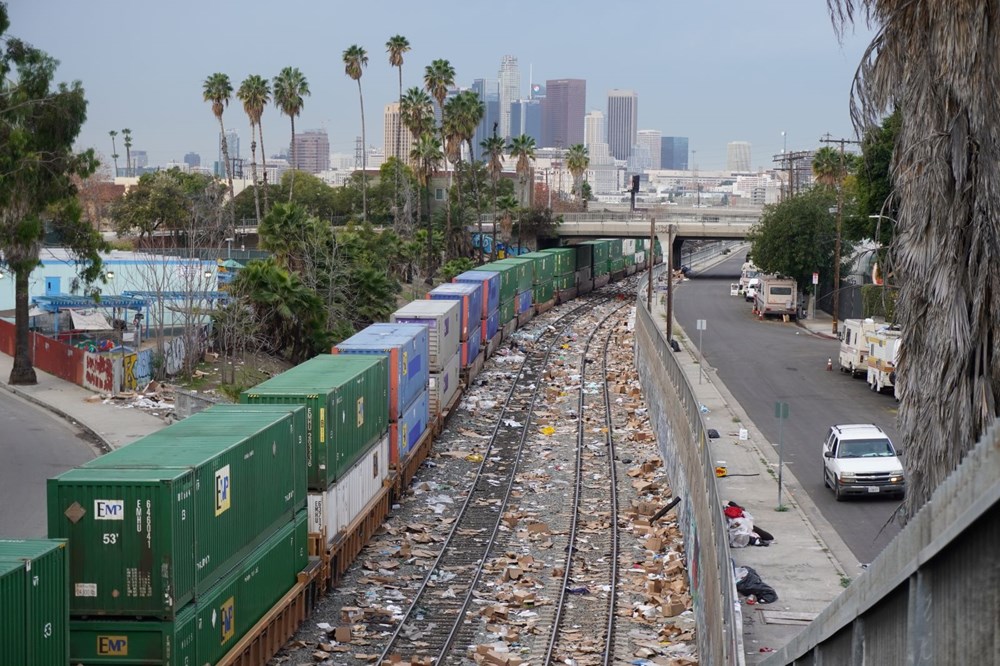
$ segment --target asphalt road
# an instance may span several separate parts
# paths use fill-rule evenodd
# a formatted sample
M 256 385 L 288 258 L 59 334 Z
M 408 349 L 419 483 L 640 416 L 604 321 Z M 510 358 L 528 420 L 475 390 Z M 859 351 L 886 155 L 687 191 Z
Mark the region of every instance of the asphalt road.
M 96 457 L 95 453 L 83 433 L 52 413 L 18 397 L 6 390 L 0 389 L 0 500 L 0 538 L 43 538 L 47 536 L 46 506 L 46 479 Z
M 789 417 L 782 426 L 785 462 L 820 510 L 862 564 L 872 561 L 900 529 L 891 517 L 900 501 L 886 498 L 834 500 L 832 491 L 823 485 L 821 447 L 829 426 L 839 423 L 876 423 L 897 443 L 896 402 L 892 396 L 872 393 L 864 381 L 837 371 L 838 341 L 812 335 L 798 325 L 774 320 L 758 321 L 743 298 L 729 296 L 729 284 L 738 280 L 745 252 L 739 252 L 732 259 L 693 275 L 675 290 L 675 319 L 697 345 L 696 319 L 706 319 L 706 330 L 702 331 L 704 356 L 715 373 L 759 429 L 776 447 L 779 440 L 779 424 L 774 415 L 776 401 L 788 402 Z M 826 371 L 827 358 L 833 358 L 834 371 Z

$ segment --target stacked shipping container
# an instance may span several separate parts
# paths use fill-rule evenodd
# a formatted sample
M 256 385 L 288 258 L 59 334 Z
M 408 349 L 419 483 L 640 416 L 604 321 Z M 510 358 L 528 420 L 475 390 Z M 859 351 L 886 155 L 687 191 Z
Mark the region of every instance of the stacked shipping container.
M 44 664 L 63 665 L 68 661 L 68 624 L 69 620 L 68 591 L 68 556 L 65 540 L 0 540 L 0 664 L 7 666 L 35 666 Z
M 466 283 L 445 283 L 435 288 L 428 293 L 428 300 L 454 300 L 460 304 L 460 318 L 461 338 L 460 351 L 462 368 L 467 368 L 473 365 L 479 357 L 483 340 L 482 336 L 483 288 L 482 284 Z
M 461 366 L 460 331 L 461 304 L 455 300 L 424 300 L 412 302 L 402 307 L 390 316 L 391 321 L 423 324 L 428 327 L 431 364 L 428 386 L 429 411 L 433 417 L 439 416 L 457 393 L 459 386 L 459 374 Z

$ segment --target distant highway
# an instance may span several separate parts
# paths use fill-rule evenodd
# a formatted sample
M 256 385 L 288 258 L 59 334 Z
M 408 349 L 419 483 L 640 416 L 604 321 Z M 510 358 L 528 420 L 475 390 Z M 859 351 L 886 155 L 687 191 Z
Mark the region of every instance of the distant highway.
M 900 502 L 884 498 L 858 499 L 837 503 L 822 481 L 821 444 L 830 424 L 858 422 L 878 424 L 897 443 L 896 402 L 891 396 L 871 393 L 864 381 L 825 367 L 829 357 L 836 365 L 840 342 L 811 335 L 795 324 L 771 320 L 759 321 L 751 313 L 750 303 L 729 295 L 729 285 L 738 279 L 745 252 L 737 252 L 733 258 L 697 274 L 676 289 L 674 303 L 676 320 L 688 333 L 696 329 L 696 319 L 706 319 L 708 328 L 703 333 L 703 352 L 709 365 L 763 434 L 776 446 L 778 439 L 778 424 L 773 415 L 775 401 L 788 402 L 790 415 L 783 427 L 784 460 L 813 501 L 862 564 L 872 561 L 900 529 L 890 517 Z
M 0 488 L 0 538 L 41 538 L 47 536 L 46 503 L 46 479 L 83 463 L 95 457 L 95 452 L 84 438 L 83 433 L 52 413 L 18 397 L 5 389 L 0 389 Z

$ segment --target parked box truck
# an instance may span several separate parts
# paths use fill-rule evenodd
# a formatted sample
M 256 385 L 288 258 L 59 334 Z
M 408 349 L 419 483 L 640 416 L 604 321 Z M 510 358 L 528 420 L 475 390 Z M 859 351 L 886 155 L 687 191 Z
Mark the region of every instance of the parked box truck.
M 767 276 L 761 282 L 760 286 L 756 289 L 754 297 L 754 309 L 759 313 L 765 316 L 772 315 L 796 317 L 798 303 L 797 286 L 794 279 L 774 276 Z

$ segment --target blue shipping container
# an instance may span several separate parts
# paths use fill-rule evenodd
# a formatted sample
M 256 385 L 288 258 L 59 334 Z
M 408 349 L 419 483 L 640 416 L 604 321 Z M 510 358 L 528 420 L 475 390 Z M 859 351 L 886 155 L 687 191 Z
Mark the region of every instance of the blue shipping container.
M 453 282 L 458 283 L 470 283 L 481 284 L 483 289 L 482 308 L 482 313 L 481 318 L 486 318 L 491 313 L 499 309 L 500 299 L 500 283 L 501 277 L 499 272 L 491 271 L 467 271 L 455 277 Z
M 482 346 L 482 341 L 481 328 L 477 327 L 474 331 L 470 332 L 468 340 L 461 343 L 461 366 L 464 368 L 468 367 L 475 361 L 481 350 Z
M 482 341 L 484 344 L 493 338 L 499 330 L 500 317 L 500 313 L 499 309 L 490 313 L 489 316 L 482 319 Z
M 473 329 L 477 328 L 482 317 L 483 305 L 482 301 L 483 285 L 472 283 L 446 283 L 432 289 L 427 296 L 432 300 L 459 300 L 462 310 L 460 315 L 461 331 L 460 340 L 466 340 Z
M 392 424 L 390 430 L 390 446 L 397 446 L 399 453 L 399 460 L 402 461 L 417 444 L 428 426 L 429 422 L 429 391 L 425 389 L 417 395 L 412 403 L 406 407 L 398 422 Z
M 531 309 L 532 305 L 532 291 L 530 290 L 517 294 L 516 301 L 517 313 L 518 315 Z
M 421 324 L 385 323 L 376 323 L 335 346 L 334 353 L 355 354 L 381 354 L 389 357 L 389 420 L 396 420 L 403 411 L 427 385 L 429 369 L 429 340 L 427 327 Z

